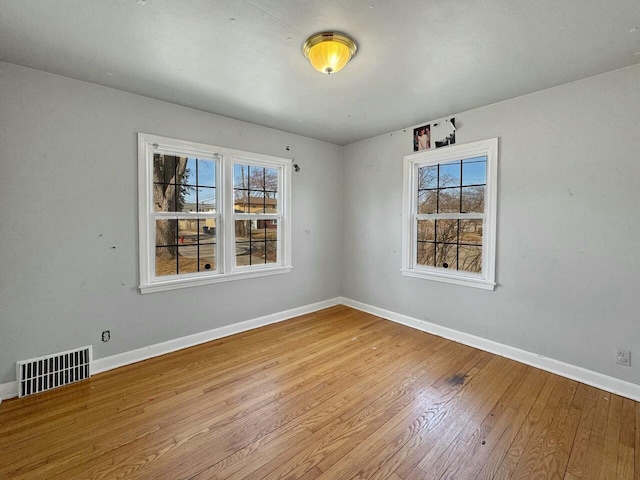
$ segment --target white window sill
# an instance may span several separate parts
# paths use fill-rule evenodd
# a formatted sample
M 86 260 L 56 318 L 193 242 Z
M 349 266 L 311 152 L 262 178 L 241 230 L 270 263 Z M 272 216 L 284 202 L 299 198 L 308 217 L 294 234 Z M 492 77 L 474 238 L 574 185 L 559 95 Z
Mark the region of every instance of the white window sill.
M 437 281 L 482 289 L 489 290 L 494 290 L 497 283 L 482 278 L 478 278 L 447 273 L 424 271 L 413 269 L 401 269 L 402 275 L 410 277 L 418 278 Z
M 278 267 L 267 268 L 260 270 L 243 271 L 225 274 L 220 274 L 204 277 L 198 277 L 175 279 L 159 281 L 152 283 L 139 285 L 140 294 L 145 294 L 191 287 L 239 280 L 288 273 L 292 270 L 292 266 L 282 266 Z

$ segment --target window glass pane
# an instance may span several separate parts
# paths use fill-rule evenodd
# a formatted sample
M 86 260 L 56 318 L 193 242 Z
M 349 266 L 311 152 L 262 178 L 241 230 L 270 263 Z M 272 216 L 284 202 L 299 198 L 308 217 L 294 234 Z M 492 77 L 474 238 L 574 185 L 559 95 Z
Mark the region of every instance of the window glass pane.
M 451 269 L 456 270 L 457 268 L 457 246 L 452 244 L 436 243 L 436 267 Z
M 265 213 L 278 213 L 278 192 L 271 192 L 267 191 L 264 199 L 265 205 Z
M 176 173 L 175 177 L 176 183 L 176 188 L 175 192 L 176 196 L 176 211 L 186 211 L 195 210 L 196 201 L 194 188 L 185 185 L 188 181 L 189 172 L 187 158 L 183 157 L 176 157 Z
M 198 219 L 178 219 L 178 245 L 189 245 L 198 243 Z
M 200 245 L 199 249 L 200 263 L 200 271 L 215 271 L 217 267 L 216 254 L 216 244 L 206 244 L 204 245 Z
M 249 185 L 249 167 L 246 165 L 234 164 L 234 170 L 233 185 L 234 189 L 248 189 Z
M 189 192 L 182 186 L 187 175 L 187 159 L 183 157 L 168 155 L 164 155 L 154 154 L 153 171 L 154 180 L 153 195 L 154 211 L 182 211 L 183 204 L 189 200 L 185 200 Z
M 177 202 L 178 202 L 179 211 L 186 212 L 193 212 L 197 211 L 197 190 L 194 186 L 178 185 L 179 193 Z
M 169 184 L 154 184 L 153 189 L 153 195 L 154 211 L 159 212 L 176 212 L 176 202 L 177 198 L 175 193 L 176 189 L 175 185 Z
M 482 248 L 479 246 L 460 246 L 459 249 L 458 269 L 462 271 L 480 273 L 482 268 Z
M 483 221 L 479 219 L 464 219 L 460 221 L 459 232 L 460 244 L 482 245 L 482 235 Z
M 253 191 L 264 191 L 264 177 L 265 179 L 264 172 L 265 168 L 263 167 L 249 166 L 249 188 Z
M 216 243 L 216 235 L 217 231 L 216 226 L 216 220 L 211 218 L 197 220 L 199 228 L 198 230 L 199 234 L 198 239 L 198 243 L 203 244 Z
M 266 254 L 265 263 L 278 263 L 277 252 L 277 241 L 273 240 L 267 240 L 266 243 Z
M 471 187 L 462 187 L 462 213 L 484 213 L 485 186 L 473 186 Z
M 154 154 L 153 159 L 153 175 L 155 183 L 175 183 L 175 177 L 176 157 L 168 155 Z
M 277 220 L 273 219 L 258 219 L 254 220 L 237 220 L 235 229 L 236 239 L 236 266 L 254 265 L 277 262 L 277 252 L 278 230 Z
M 265 191 L 270 192 L 277 192 L 278 188 L 278 169 L 274 168 L 265 168 L 264 174 L 265 178 Z
M 482 185 L 486 184 L 486 157 L 480 157 L 471 159 L 464 160 L 462 164 L 462 186 L 475 185 Z
M 461 186 L 461 180 L 460 173 L 461 162 L 456 162 L 448 163 L 444 164 L 440 164 L 438 184 L 439 188 L 454 186 Z
M 264 213 L 264 208 L 265 198 L 262 196 L 258 196 L 257 197 L 255 193 L 249 197 L 249 209 L 250 213 Z
M 207 187 L 199 187 L 197 190 L 197 201 L 198 199 L 197 210 L 199 212 L 212 213 L 216 213 L 216 189 Z
M 173 219 L 156 219 L 156 246 L 168 246 L 177 244 L 177 220 Z
M 417 220 L 417 240 L 420 242 L 428 241 L 433 242 L 435 241 L 435 220 Z
M 448 243 L 456 243 L 458 240 L 458 220 L 455 219 L 451 220 L 438 220 L 435 222 L 436 234 L 436 238 L 437 242 Z
M 187 185 L 193 185 L 193 186 L 197 185 L 197 165 L 198 161 L 194 158 L 187 158 L 186 168 L 183 177 L 182 182 L 178 181 L 177 183 L 181 183 Z
M 251 263 L 250 237 L 251 233 L 251 220 L 235 220 L 235 232 L 236 254 L 236 265 L 241 266 L 250 265 Z
M 437 190 L 422 190 L 418 192 L 418 214 L 424 214 L 437 213 Z
M 249 202 L 248 191 L 244 190 L 234 190 L 234 213 L 249 213 Z
M 197 183 L 199 186 L 216 187 L 216 175 L 215 177 L 216 170 L 215 165 L 215 161 L 211 160 L 202 159 L 198 159 L 197 162 L 198 173 L 197 176 Z
M 438 213 L 460 213 L 460 196 L 461 188 L 448 188 L 446 189 L 438 190 L 439 194 L 438 207 Z
M 417 247 L 417 264 L 425 266 L 435 266 L 435 244 L 433 243 L 418 242 Z
M 418 190 L 425 189 L 437 188 L 438 184 L 438 166 L 436 165 L 421 167 L 418 170 Z
M 266 255 L 266 241 L 252 241 L 250 247 L 251 245 L 251 265 L 257 265 L 266 263 L 265 259 Z
M 158 276 L 177 275 L 177 247 L 160 247 L 155 249 L 155 275 Z
M 194 273 L 198 272 L 198 245 L 192 245 L 188 246 L 179 246 L 178 267 L 178 273 L 181 274 Z
M 252 191 L 252 195 L 248 199 L 249 205 L 245 210 L 249 213 L 278 213 L 278 204 L 277 193 L 273 192 L 271 193 L 267 192 L 267 196 L 263 196 Z

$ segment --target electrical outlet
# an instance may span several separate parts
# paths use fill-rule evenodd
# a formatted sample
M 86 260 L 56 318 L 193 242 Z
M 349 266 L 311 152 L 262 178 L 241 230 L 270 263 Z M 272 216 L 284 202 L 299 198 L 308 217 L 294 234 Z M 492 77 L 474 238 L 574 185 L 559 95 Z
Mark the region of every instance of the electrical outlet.
M 616 363 L 622 365 L 627 366 L 631 366 L 631 351 L 618 348 L 616 351 Z
M 101 333 L 102 342 L 108 342 L 110 339 L 110 330 L 106 330 Z

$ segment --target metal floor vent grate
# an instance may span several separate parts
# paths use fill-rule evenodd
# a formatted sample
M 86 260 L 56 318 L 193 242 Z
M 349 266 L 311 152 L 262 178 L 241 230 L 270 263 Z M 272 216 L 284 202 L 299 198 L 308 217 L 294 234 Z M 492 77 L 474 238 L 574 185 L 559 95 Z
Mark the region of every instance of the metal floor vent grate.
M 18 393 L 20 397 L 42 392 L 91 377 L 90 367 L 92 358 L 92 346 L 77 349 L 36 358 L 17 362 Z

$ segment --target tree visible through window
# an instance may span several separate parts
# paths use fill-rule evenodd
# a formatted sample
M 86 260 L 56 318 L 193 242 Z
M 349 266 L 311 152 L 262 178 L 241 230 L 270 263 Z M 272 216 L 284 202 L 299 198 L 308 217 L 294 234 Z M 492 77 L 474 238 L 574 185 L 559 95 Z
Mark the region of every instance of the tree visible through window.
M 156 244 L 155 249 L 155 276 L 177 275 L 212 270 L 216 270 L 216 217 L 211 215 L 216 213 L 216 160 L 155 153 L 153 161 L 153 190 L 154 212 L 160 212 L 155 219 Z M 187 217 L 179 214 L 190 214 Z
M 139 202 L 141 283 L 140 289 L 142 293 L 290 271 L 290 194 L 291 160 L 144 134 L 139 134 L 139 156 L 140 198 Z
M 278 169 L 244 164 L 234 164 L 234 203 L 235 223 L 236 265 L 240 266 L 262 264 L 268 264 L 277 262 L 278 230 L 277 216 L 278 210 Z M 250 218 L 241 214 L 251 214 Z
M 403 274 L 408 275 L 493 289 L 495 245 L 495 231 L 497 152 L 497 139 L 465 145 L 458 145 L 405 156 L 405 207 L 403 213 Z
M 417 263 L 422 265 L 481 273 L 482 263 L 482 219 L 471 218 L 463 214 L 484 213 L 484 205 L 486 181 L 486 156 L 421 167 L 418 168 L 418 186 L 417 190 L 418 214 L 428 215 L 417 220 Z M 437 214 L 461 215 L 457 218 L 436 218 Z

